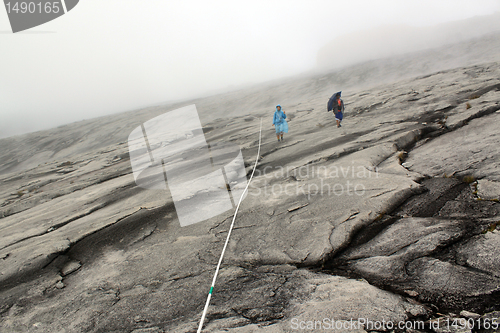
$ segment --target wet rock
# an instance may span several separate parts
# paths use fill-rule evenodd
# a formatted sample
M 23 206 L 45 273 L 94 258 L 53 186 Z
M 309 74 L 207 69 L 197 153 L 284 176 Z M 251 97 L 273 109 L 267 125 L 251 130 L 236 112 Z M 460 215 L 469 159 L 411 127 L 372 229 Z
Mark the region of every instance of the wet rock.
M 495 233 L 480 234 L 499 214 L 497 202 L 476 199 L 464 176 L 479 177 L 478 193 L 496 181 L 498 135 L 494 132 L 498 113 L 489 114 L 498 101 L 495 85 L 500 69 L 497 63 L 472 68 L 451 70 L 362 91 L 357 86 L 347 98 L 352 114 L 346 114 L 342 129 L 336 129 L 332 115 L 325 112 L 297 112 L 285 143 L 277 144 L 273 131 L 263 130 L 261 158 L 246 199 L 242 202 L 215 287 L 206 322 L 207 331 L 262 332 L 292 332 L 292 319 L 307 321 L 315 318 L 389 320 L 396 321 L 430 317 L 431 311 L 420 303 L 456 310 L 490 311 L 498 297 L 498 272 L 494 266 L 497 250 Z M 191 332 L 196 329 L 234 212 L 230 210 L 200 223 L 181 228 L 170 193 L 144 190 L 136 186 L 128 158 L 126 136 L 139 124 L 169 110 L 165 106 L 64 127 L 56 132 L 39 132 L 1 142 L 0 209 L 0 292 L 1 326 L 24 331 L 89 331 L 130 332 L 136 330 Z M 280 84 L 197 100 L 207 142 L 231 140 L 240 146 L 249 171 L 253 165 L 257 152 L 259 121 L 247 121 L 240 111 L 246 102 L 253 118 L 269 119 L 269 106 L 281 99 L 305 109 L 321 110 L 332 85 L 317 84 L 317 78 L 299 78 Z M 481 95 L 470 109 L 463 108 L 472 91 Z M 327 275 L 322 270 L 365 278 L 358 279 Z M 455 178 L 426 179 L 422 177 L 446 174 Z M 61 292 L 53 289 L 55 284 L 72 286 Z M 67 258 L 74 260 L 71 267 L 62 267 Z M 333 74 L 325 74 L 325 83 L 333 79 Z M 374 331 L 361 326 L 352 331 Z M 85 267 L 72 275 L 79 264 Z M 37 327 L 29 326 L 35 316 Z
M 431 178 L 421 182 L 426 191 L 418 196 L 414 196 L 405 202 L 395 213 L 395 215 L 403 216 L 424 217 L 431 217 L 437 215 L 438 213 L 447 202 L 456 198 L 468 185 L 457 179 L 451 178 Z

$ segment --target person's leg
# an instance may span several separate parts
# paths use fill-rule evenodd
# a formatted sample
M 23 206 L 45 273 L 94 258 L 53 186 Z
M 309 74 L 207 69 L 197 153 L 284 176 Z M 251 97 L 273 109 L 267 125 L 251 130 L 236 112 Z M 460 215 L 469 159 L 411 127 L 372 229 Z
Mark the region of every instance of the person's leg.
M 340 120 L 336 118 L 337 127 L 340 127 Z
M 278 132 L 277 137 L 278 141 L 280 141 L 280 136 Z
M 283 142 L 283 131 L 281 134 L 281 139 Z

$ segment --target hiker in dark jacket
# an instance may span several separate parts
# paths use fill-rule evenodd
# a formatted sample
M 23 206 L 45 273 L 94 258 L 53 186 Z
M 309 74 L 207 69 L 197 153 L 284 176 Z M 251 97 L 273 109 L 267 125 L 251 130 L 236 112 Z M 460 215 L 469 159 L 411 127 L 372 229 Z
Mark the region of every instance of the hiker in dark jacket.
M 333 112 L 335 116 L 338 129 L 340 126 L 341 128 L 341 122 L 343 118 L 344 106 L 343 100 L 341 99 L 340 98 L 340 94 L 336 94 L 336 99 L 333 104 Z

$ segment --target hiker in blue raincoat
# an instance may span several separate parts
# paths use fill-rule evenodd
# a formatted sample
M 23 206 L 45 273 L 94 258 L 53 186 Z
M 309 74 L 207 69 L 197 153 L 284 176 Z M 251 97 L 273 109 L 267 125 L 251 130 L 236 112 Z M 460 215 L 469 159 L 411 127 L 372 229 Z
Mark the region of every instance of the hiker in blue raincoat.
M 275 111 L 273 120 L 273 124 L 275 127 L 277 137 L 278 141 L 283 141 L 283 133 L 288 133 L 288 125 L 286 120 L 286 116 L 285 112 L 281 110 L 281 106 L 278 104 L 276 107 L 276 111 Z

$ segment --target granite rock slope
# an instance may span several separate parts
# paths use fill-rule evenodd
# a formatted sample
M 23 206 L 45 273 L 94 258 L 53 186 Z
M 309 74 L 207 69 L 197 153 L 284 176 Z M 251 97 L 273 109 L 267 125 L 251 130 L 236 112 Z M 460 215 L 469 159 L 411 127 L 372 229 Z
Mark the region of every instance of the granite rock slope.
M 298 82 L 287 82 L 259 92 L 269 99 L 258 99 L 259 90 L 236 92 L 196 101 L 202 120 L 209 109 L 233 110 L 232 106 L 245 99 L 247 108 L 232 116 L 203 122 L 208 143 L 231 142 L 241 147 L 248 173 L 256 158 L 260 122 L 263 118 L 261 155 L 247 198 L 243 201 L 214 293 L 206 322 L 206 331 L 253 332 L 291 332 L 323 319 L 357 322 L 357 332 L 374 330 L 361 323 L 365 320 L 391 322 L 428 321 L 444 314 L 457 314 L 464 310 L 478 312 L 478 316 L 495 316 L 500 291 L 498 233 L 500 209 L 498 201 L 498 140 L 496 126 L 500 104 L 500 63 L 489 63 L 470 67 L 457 68 L 394 83 L 345 92 L 346 117 L 341 128 L 336 128 L 332 114 L 325 111 L 326 91 L 336 90 L 328 75 L 321 82 L 322 90 L 292 88 Z M 135 186 L 125 136 L 143 121 L 169 109 L 160 107 L 116 118 L 85 123 L 89 132 L 70 144 L 72 126 L 28 135 L 31 141 L 20 138 L 2 140 L 2 159 L 0 223 L 0 323 L 6 332 L 192 332 L 196 329 L 232 216 L 232 210 L 200 223 L 181 228 L 169 191 L 144 190 Z M 290 131 L 283 142 L 277 142 L 271 123 L 275 93 L 288 115 Z M 34 157 L 17 161 L 14 141 L 22 144 Z

